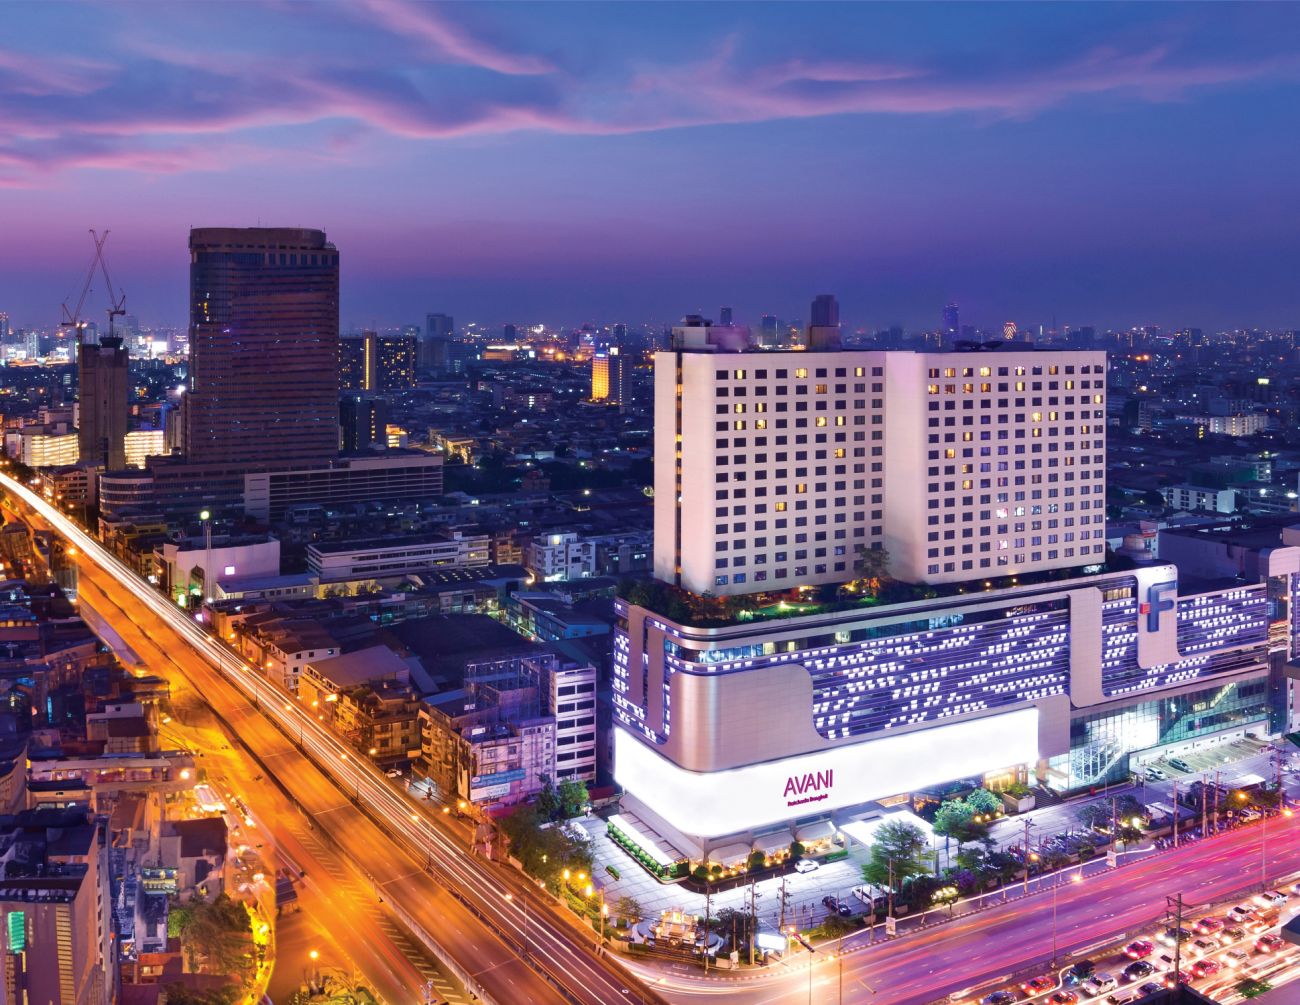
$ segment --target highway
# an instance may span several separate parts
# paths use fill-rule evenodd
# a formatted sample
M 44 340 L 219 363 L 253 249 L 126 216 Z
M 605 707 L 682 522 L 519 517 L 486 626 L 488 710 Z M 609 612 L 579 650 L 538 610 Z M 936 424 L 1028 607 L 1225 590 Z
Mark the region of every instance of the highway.
M 729 1002 L 752 1004 L 838 1003 L 842 979 L 843 1002 L 882 1005 L 920 1005 L 953 993 L 990 984 L 1039 964 L 1045 974 L 1053 943 L 1053 897 L 1048 891 L 889 941 L 862 946 L 862 934 L 845 940 L 848 952 L 833 961 L 826 952 L 817 952 L 810 984 L 807 952 L 793 954 L 767 981 L 737 982 L 720 975 L 710 982 L 693 975 L 643 974 L 661 992 L 680 1002 L 726 996 Z M 1149 929 L 1165 914 L 1166 895 L 1181 894 L 1192 918 L 1200 906 L 1228 898 L 1244 886 L 1260 891 L 1261 829 L 1257 824 L 1149 856 L 1113 870 L 1101 863 L 1079 884 L 1062 877 L 1055 906 L 1057 958 Z M 1270 819 L 1267 836 L 1267 873 L 1274 878 L 1300 871 L 1300 815 Z
M 79 611 L 92 627 L 99 625 L 107 611 L 121 630 L 112 632 L 114 646 L 127 647 L 150 672 L 169 680 L 172 720 L 159 728 L 165 744 L 176 744 L 197 754 L 207 784 L 241 798 L 251 810 L 257 826 L 248 829 L 241 819 L 238 833 L 232 833 L 231 845 L 252 845 L 267 880 L 262 894 L 268 896 L 280 859 L 307 874 L 296 883 L 301 911 L 276 921 L 276 965 L 269 991 L 274 1001 L 286 1001 L 312 963 L 307 954 L 315 949 L 324 965 L 358 973 L 390 1005 L 421 1000 L 424 984 L 429 979 L 441 997 L 457 1003 L 465 1001 L 463 989 L 442 971 L 387 918 L 364 877 L 328 845 L 324 836 L 265 774 L 237 734 L 225 731 L 207 699 L 190 686 L 183 669 L 125 616 L 95 584 L 92 573 L 80 578 Z M 218 695 L 213 696 L 225 715 L 234 712 Z
M 395 788 L 383 774 L 310 715 L 279 685 L 265 678 L 157 592 L 58 509 L 6 474 L 0 474 L 0 489 L 76 547 L 79 572 L 164 651 L 313 818 L 326 822 L 332 839 L 374 878 L 375 891 L 440 941 L 472 979 L 470 990 L 493 1002 L 568 1002 L 585 1005 L 633 1001 L 652 1003 L 663 1001 L 594 952 L 595 940 L 557 913 L 515 872 L 472 855 L 424 807 Z M 526 918 L 520 906 L 525 896 L 531 906 Z

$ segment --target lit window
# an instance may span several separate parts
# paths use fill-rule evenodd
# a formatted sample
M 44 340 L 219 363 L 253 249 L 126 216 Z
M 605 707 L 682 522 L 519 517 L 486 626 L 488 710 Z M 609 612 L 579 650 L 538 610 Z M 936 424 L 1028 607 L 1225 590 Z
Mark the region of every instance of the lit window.
M 797 368 L 794 372 L 795 378 L 806 378 L 808 374 L 807 368 Z

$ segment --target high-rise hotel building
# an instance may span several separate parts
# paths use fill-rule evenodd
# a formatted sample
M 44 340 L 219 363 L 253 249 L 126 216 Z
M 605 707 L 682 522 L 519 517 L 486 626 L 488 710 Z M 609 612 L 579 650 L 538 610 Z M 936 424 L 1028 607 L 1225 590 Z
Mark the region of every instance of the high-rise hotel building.
M 1151 757 L 1242 735 L 1287 729 L 1300 710 L 1287 666 L 1300 631 L 1300 530 L 1220 528 L 1162 538 L 1162 563 L 1105 563 L 1105 354 L 1038 350 L 1012 344 L 968 352 L 754 351 L 696 322 L 676 330 L 676 349 L 656 356 L 655 576 L 702 598 L 691 618 L 654 609 L 656 590 L 618 600 L 614 647 L 615 777 L 626 790 L 615 836 L 659 864 L 709 859 L 728 865 L 796 838 L 807 843 L 917 793 L 966 778 L 995 785 L 1017 780 L 1069 791 L 1124 777 Z M 892 591 L 889 602 L 848 593 L 826 603 L 829 586 L 853 581 L 858 549 L 885 548 L 891 577 L 916 589 Z
M 656 357 L 655 575 L 697 594 L 736 595 L 845 582 L 854 577 L 855 556 L 860 548 L 884 548 L 890 556 L 890 575 L 903 581 L 936 584 L 1094 564 L 1104 558 L 1105 450 L 1105 358 L 1102 352 L 920 353 L 877 351 L 735 353 L 677 350 Z

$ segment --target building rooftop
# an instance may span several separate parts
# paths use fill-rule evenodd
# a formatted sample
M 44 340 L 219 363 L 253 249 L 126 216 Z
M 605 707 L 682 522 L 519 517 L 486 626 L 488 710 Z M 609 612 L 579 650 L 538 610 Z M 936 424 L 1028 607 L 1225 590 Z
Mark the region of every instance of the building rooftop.
M 351 653 L 311 662 L 308 667 L 324 680 L 334 685 L 338 691 L 347 691 L 380 680 L 406 680 L 410 669 L 404 659 L 386 645 L 376 645 Z

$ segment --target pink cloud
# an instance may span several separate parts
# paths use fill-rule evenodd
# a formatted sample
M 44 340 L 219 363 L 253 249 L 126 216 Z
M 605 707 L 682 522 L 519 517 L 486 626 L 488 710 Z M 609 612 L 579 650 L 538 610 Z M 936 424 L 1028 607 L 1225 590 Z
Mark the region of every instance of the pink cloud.
M 539 75 L 554 72 L 555 66 L 541 57 L 507 52 L 471 35 L 449 20 L 442 17 L 428 4 L 416 5 L 399 0 L 359 0 L 357 5 L 383 24 L 391 33 L 411 38 L 431 46 L 442 55 L 456 62 L 509 75 Z

